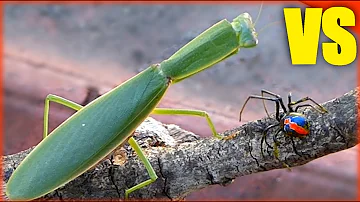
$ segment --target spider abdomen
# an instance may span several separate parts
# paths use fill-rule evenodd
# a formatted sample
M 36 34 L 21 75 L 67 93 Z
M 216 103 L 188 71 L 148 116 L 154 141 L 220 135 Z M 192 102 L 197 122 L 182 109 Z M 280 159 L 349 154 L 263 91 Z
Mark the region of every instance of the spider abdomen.
M 286 134 L 290 136 L 299 137 L 303 137 L 309 134 L 309 123 L 303 114 L 297 113 L 292 112 L 285 116 L 283 120 L 283 129 Z

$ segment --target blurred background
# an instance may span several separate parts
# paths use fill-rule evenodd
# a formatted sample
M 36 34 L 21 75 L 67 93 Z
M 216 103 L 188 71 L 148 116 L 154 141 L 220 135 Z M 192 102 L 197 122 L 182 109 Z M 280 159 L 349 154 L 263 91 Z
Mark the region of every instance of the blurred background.
M 170 56 L 181 47 L 213 24 L 223 19 L 231 20 L 241 13 L 249 12 L 255 21 L 260 9 L 260 3 L 247 4 L 239 2 L 231 4 L 119 4 L 112 5 L 86 4 L 73 5 L 39 4 L 6 4 L 5 9 L 5 140 L 5 155 L 16 153 L 37 144 L 42 138 L 44 100 L 47 94 L 52 93 L 83 104 L 128 79 L 151 64 L 160 62 Z M 262 118 L 266 115 L 260 101 L 251 101 L 243 113 L 243 122 L 238 123 L 239 109 L 249 94 L 259 94 L 261 89 L 267 89 L 285 97 L 291 91 L 295 99 L 309 96 L 321 103 L 342 95 L 356 87 L 357 61 L 345 67 L 330 66 L 322 59 L 321 44 L 319 45 L 317 66 L 292 66 L 289 51 L 283 13 L 283 7 L 306 7 L 298 1 L 293 3 L 271 4 L 265 3 L 256 26 L 258 31 L 270 23 L 277 22 L 259 33 L 259 45 L 251 49 L 241 49 L 237 55 L 171 87 L 161 102 L 160 107 L 187 108 L 207 110 L 220 133 L 249 121 Z M 213 186 L 190 194 L 186 199 L 197 200 L 226 199 L 357 199 L 357 164 L 356 147 L 324 157 L 299 167 L 293 168 L 292 172 L 281 169 L 240 177 L 227 187 Z M 205 120 L 200 118 L 178 116 L 174 117 L 152 116 L 164 123 L 173 123 L 204 137 L 210 137 L 211 133 Z M 58 104 L 52 104 L 50 110 L 50 129 L 51 131 L 74 112 Z M 320 42 L 331 41 L 322 34 Z M 274 110 L 273 103 L 268 103 L 269 110 Z

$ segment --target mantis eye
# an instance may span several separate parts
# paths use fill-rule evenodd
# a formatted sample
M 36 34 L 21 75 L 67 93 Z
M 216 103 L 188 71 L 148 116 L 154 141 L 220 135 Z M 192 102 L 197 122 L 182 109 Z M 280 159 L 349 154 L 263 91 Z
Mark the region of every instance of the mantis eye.
M 244 43 L 243 47 L 246 48 L 251 48 L 257 45 L 258 43 L 258 39 L 248 39 L 250 40 L 246 40 Z

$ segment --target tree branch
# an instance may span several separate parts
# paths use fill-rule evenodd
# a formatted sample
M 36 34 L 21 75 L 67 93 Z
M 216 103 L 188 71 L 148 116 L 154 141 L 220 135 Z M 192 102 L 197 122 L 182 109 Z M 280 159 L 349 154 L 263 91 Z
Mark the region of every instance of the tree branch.
M 129 197 L 133 198 L 182 199 L 189 193 L 214 184 L 226 185 L 230 183 L 237 177 L 273 169 L 283 168 L 283 164 L 274 158 L 272 149 L 264 146 L 268 150 L 262 158 L 260 150 L 260 140 L 265 127 L 276 122 L 272 114 L 271 118 L 266 118 L 248 123 L 241 126 L 225 132 L 224 135 L 235 135 L 234 139 L 224 140 L 219 140 L 212 138 L 202 138 L 190 132 L 184 130 L 174 125 L 164 125 L 149 117 L 135 132 L 135 137 L 142 147 L 159 177 L 154 183 L 135 192 Z M 328 109 L 329 114 L 321 114 L 312 109 L 306 108 L 304 112 L 311 124 L 311 132 L 309 136 L 301 140 L 295 139 L 296 150 L 302 155 L 300 156 L 294 152 L 290 138 L 283 135 L 278 135 L 280 159 L 292 167 L 302 165 L 317 158 L 355 146 L 357 142 L 357 112 L 358 106 L 357 102 L 358 88 L 340 97 L 324 103 L 324 107 Z M 127 143 L 114 151 L 112 155 L 102 161 L 96 166 L 63 187 L 45 196 L 44 199 L 96 199 L 124 198 L 124 190 L 150 178 L 145 168 Z M 33 148 L 22 152 L 4 157 L 4 185 L 16 167 Z M 268 143 L 273 144 L 272 138 L 276 128 L 269 134 Z

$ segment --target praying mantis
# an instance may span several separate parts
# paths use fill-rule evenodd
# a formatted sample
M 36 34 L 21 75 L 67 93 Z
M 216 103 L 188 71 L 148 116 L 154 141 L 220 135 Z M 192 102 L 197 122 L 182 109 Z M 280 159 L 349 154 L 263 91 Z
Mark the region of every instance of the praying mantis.
M 198 116 L 206 119 L 214 137 L 223 140 L 223 135 L 218 134 L 208 114 L 204 111 L 184 109 L 156 108 L 158 104 L 170 86 L 194 75 L 238 53 L 240 48 L 252 48 L 258 44 L 257 34 L 251 16 L 246 12 L 233 19 L 231 23 L 225 19 L 213 25 L 176 52 L 166 60 L 150 66 L 138 74 L 84 106 L 56 95 L 49 94 L 45 100 L 43 134 L 43 139 L 20 164 L 14 171 L 6 185 L 6 195 L 11 200 L 31 200 L 39 198 L 64 185 L 88 170 L 113 151 L 118 146 L 128 142 L 145 166 L 150 177 L 151 178 L 135 186 L 125 190 L 125 198 L 129 198 L 129 194 L 154 182 L 158 178 L 156 173 L 136 141 L 132 136 L 135 130 L 150 114 L 165 115 L 175 115 Z M 50 102 L 55 102 L 77 111 L 48 135 L 48 121 Z

